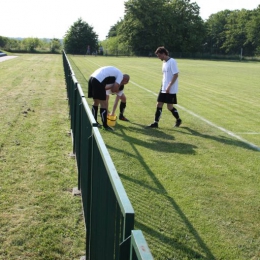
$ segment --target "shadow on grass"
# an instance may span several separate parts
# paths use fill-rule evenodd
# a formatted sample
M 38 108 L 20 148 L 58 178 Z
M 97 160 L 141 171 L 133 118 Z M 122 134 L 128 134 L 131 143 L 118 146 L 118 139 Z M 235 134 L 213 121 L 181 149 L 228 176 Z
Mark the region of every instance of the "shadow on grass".
M 174 136 L 166 134 L 166 133 L 158 129 L 152 129 L 145 127 L 142 125 L 134 123 L 130 123 L 132 124 L 129 126 L 126 127 L 122 125 L 118 125 L 117 128 L 118 130 L 114 132 L 114 134 L 122 137 L 128 142 L 132 144 L 134 144 L 145 147 L 152 150 L 153 151 L 170 153 L 191 154 L 195 154 L 196 152 L 194 149 L 198 147 L 190 144 L 175 142 L 169 145 L 169 141 L 174 140 Z M 147 136 L 150 138 L 145 140 L 144 140 L 129 136 L 127 136 L 123 133 L 124 129 L 128 129 L 126 130 L 137 133 L 140 137 L 142 135 Z M 139 127 L 139 128 L 132 126 L 131 125 L 140 126 Z M 121 133 L 118 132 L 120 131 Z
M 169 258 L 169 254 L 175 251 L 175 256 L 179 259 L 203 259 L 212 260 L 216 259 L 212 253 L 184 213 L 174 199 L 168 195 L 166 190 L 154 174 L 145 163 L 141 158 L 140 162 L 146 170 L 147 168 L 147 172 L 154 182 L 156 188 L 151 187 L 143 182 L 122 174 L 121 173 L 119 177 L 130 183 L 131 189 L 136 190 L 136 193 L 140 193 L 140 190 L 146 189 L 152 191 L 155 195 L 160 197 L 161 203 L 167 203 L 167 205 L 171 205 L 173 207 L 168 209 L 170 211 L 174 211 L 176 215 L 178 216 L 168 220 L 171 221 L 176 221 L 176 225 L 181 222 L 185 227 L 183 230 L 183 234 L 179 234 L 179 237 L 171 235 L 171 230 L 167 230 L 162 233 L 159 229 L 152 228 L 144 223 L 139 222 L 135 220 L 135 227 L 145 232 L 150 235 L 154 239 L 158 241 L 155 243 L 158 248 L 156 249 L 161 252 L 161 259 L 176 259 L 174 258 Z M 185 237 L 193 237 L 188 240 L 194 241 L 194 244 L 191 242 L 182 241 L 186 239 L 180 239 L 180 236 Z M 149 216 L 154 219 L 151 221 L 161 221 L 153 216 Z M 167 248 L 164 250 L 165 244 Z M 196 243 L 198 245 L 193 245 Z M 170 247 L 172 251 L 169 250 Z
M 137 159 L 144 171 L 151 180 L 151 182 L 145 183 L 142 178 L 134 177 L 120 173 L 120 178 L 126 182 L 128 187 L 128 193 L 139 209 L 140 214 L 149 214 L 152 201 L 147 201 L 147 195 L 150 199 L 156 196 L 160 203 L 157 211 L 167 211 L 167 217 L 163 217 L 176 224 L 177 229 L 167 230 L 169 226 L 165 223 L 161 223 L 160 212 L 154 212 L 145 218 L 149 223 L 143 222 L 141 216 L 135 222 L 135 228 L 142 230 L 146 234 L 157 257 L 160 255 L 160 259 L 187 259 L 215 260 L 216 258 L 189 219 L 180 207 L 174 198 L 170 196 L 165 188 L 146 162 L 145 159 L 139 151 L 137 147 L 145 147 L 153 151 L 166 153 L 195 154 L 197 147 L 186 143 L 179 143 L 175 141 L 174 133 L 178 132 L 184 135 L 189 135 L 211 140 L 226 145 L 256 151 L 253 147 L 242 141 L 231 137 L 221 136 L 217 136 L 201 133 L 188 127 L 175 128 L 173 134 L 166 133 L 160 129 L 150 129 L 141 124 L 133 123 L 126 124 L 117 124 L 117 130 L 113 133 L 129 143 Z M 129 153 L 123 148 L 107 147 L 121 153 L 123 152 L 128 156 L 133 156 L 133 153 Z M 131 132 L 135 133 L 131 137 Z
M 182 134 L 190 135 L 212 140 L 227 145 L 239 147 L 245 149 L 259 152 L 260 148 L 252 144 L 244 142 L 240 140 L 231 137 L 210 135 L 201 133 L 192 129 L 191 128 L 182 126 L 182 127 L 178 128 L 174 128 L 174 131 L 184 133 Z M 169 140 L 173 139 L 174 137 L 165 133 L 158 128 L 152 128 L 152 129 L 141 124 L 133 123 L 130 124 L 140 127 L 139 128 L 133 127 L 132 128 L 133 131 L 138 132 L 141 134 L 143 134 L 151 136 L 152 138 L 156 137 L 162 139 L 167 139 L 166 146 L 169 145 Z M 172 152 L 178 153 L 179 152 L 184 154 L 185 153 L 190 154 L 195 153 L 194 148 L 199 148 L 196 146 L 184 143 L 176 143 L 176 145 L 172 148 L 173 150 L 168 152 Z M 161 151 L 167 152 L 165 149 L 161 149 Z M 122 129 L 122 126 L 120 124 L 119 129 Z M 156 146 L 156 151 L 159 147 L 160 150 L 160 147 Z M 153 145 L 150 149 L 154 149 Z M 132 127 L 128 127 L 129 130 Z M 163 140 L 162 143 L 164 143 Z M 189 151 L 192 150 L 192 152 Z
M 240 147 L 246 149 L 256 151 L 260 151 L 256 149 L 258 148 L 256 147 L 254 147 L 248 143 L 232 138 L 230 138 L 223 136 L 217 136 L 205 134 L 203 134 L 188 127 L 182 127 L 180 128 L 185 130 L 185 132 L 178 130 L 176 131 L 180 131 L 184 134 L 196 136 L 203 138 L 210 139 L 223 144 L 227 144 L 227 145 Z
M 142 223 L 135 220 L 135 228 L 142 230 L 149 235 L 151 241 L 152 247 L 156 253 L 156 259 L 174 259 L 178 257 L 186 259 L 203 259 L 212 260 L 216 259 L 191 223 L 174 199 L 168 195 L 167 191 L 149 167 L 141 154 L 136 147 L 139 146 L 143 146 L 152 150 L 167 152 L 171 153 L 194 154 L 194 150 L 195 146 L 182 143 L 169 144 L 169 141 L 163 141 L 163 139 L 174 140 L 174 137 L 163 132 L 158 129 L 146 129 L 141 125 L 136 125 L 141 127 L 128 126 L 127 131 L 134 131 L 140 135 L 147 135 L 155 141 L 148 140 L 148 141 L 132 137 L 126 134 L 126 127 L 118 124 L 117 129 L 114 133 L 122 138 L 129 143 L 135 154 L 138 161 L 145 170 L 151 179 L 154 186 L 147 184 L 140 180 L 121 174 L 120 177 L 126 181 L 131 192 L 130 193 L 134 198 L 136 203 L 138 203 L 142 208 L 142 213 L 149 211 L 148 206 L 147 199 L 142 191 L 147 190 L 145 191 L 155 197 L 159 197 L 161 204 L 167 206 L 167 212 L 170 216 L 169 221 L 175 221 L 182 227 L 180 232 L 179 227 L 175 230 L 168 230 L 166 225 L 165 231 L 157 222 L 160 222 L 160 209 L 158 209 L 156 214 L 150 214 L 149 216 L 150 224 Z M 118 152 L 123 152 L 127 154 L 124 148 L 120 149 L 114 147 L 108 146 L 109 148 Z M 187 237 L 190 237 L 189 242 L 186 243 Z M 133 156 L 133 154 L 129 154 L 129 156 Z M 161 258 L 157 258 L 159 254 Z

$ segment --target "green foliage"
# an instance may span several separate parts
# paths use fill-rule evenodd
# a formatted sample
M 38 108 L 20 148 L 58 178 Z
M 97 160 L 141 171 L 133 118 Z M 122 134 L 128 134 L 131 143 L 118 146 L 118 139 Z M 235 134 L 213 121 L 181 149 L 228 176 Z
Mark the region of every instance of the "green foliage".
M 56 53 L 61 51 L 62 45 L 59 39 L 55 38 L 53 38 L 50 43 L 50 50 L 52 53 Z
M 117 44 L 122 44 L 124 50 L 132 50 L 127 52 L 136 55 L 147 56 L 152 53 L 158 46 L 163 45 L 174 52 L 185 53 L 185 55 L 193 53 L 193 55 L 199 52 L 211 55 L 239 55 L 242 49 L 245 56 L 259 55 L 260 35 L 260 5 L 257 9 L 250 11 L 245 9 L 232 11 L 226 10 L 211 15 L 208 20 L 204 22 L 199 15 L 199 7 L 196 2 L 190 3 L 190 0 L 153 0 L 149 1 L 143 0 L 129 0 L 125 2 L 125 14 L 124 18 L 111 27 L 108 34 L 108 40 L 117 36 Z
M 260 4 L 257 9 L 253 10 L 251 18 L 246 24 L 247 40 L 249 42 L 252 44 L 252 47 L 254 51 L 254 54 L 260 56 L 260 29 L 259 31 L 260 25 Z
M 0 35 L 0 47 L 2 43 L 2 48 L 7 51 L 11 52 L 24 53 L 22 52 L 32 53 L 41 52 L 48 53 L 46 52 L 56 53 L 60 53 L 62 46 L 61 40 L 55 38 L 51 40 L 47 39 L 31 38 L 16 39 L 12 38 L 2 37 Z
M 244 9 L 240 11 L 235 11 L 231 12 L 229 16 L 227 18 L 227 22 L 225 26 L 225 34 L 226 38 L 221 48 L 225 50 L 226 53 L 234 54 L 235 53 L 239 53 L 240 48 L 243 48 L 245 54 L 249 54 L 250 56 L 250 50 L 252 50 L 251 42 L 247 41 L 246 36 L 246 26 L 248 19 L 249 21 L 252 15 L 252 12 Z
M 124 56 L 129 56 L 133 54 L 131 46 L 128 46 L 127 43 L 120 41 L 120 37 L 118 36 L 114 37 L 111 37 L 101 42 L 101 44 L 104 48 L 104 55 L 108 55 L 117 56 L 117 55 Z
M 168 46 L 166 47 L 177 51 L 195 52 L 200 48 L 204 33 L 203 21 L 199 16 L 199 6 L 195 3 L 191 3 L 187 0 L 174 1 L 156 0 L 147 1 L 145 0 L 140 0 L 136 1 L 130 0 L 125 3 L 126 13 L 124 20 L 119 29 L 121 40 L 131 46 L 135 54 L 140 54 L 147 55 L 155 50 L 158 46 L 163 45 Z
M 65 49 L 67 53 L 76 54 L 86 54 L 87 50 L 87 46 L 89 45 L 91 49 L 91 52 L 96 52 L 98 49 L 98 36 L 93 30 L 93 28 L 80 18 L 69 28 L 65 35 L 64 42 L 64 49 Z
M 19 40 L 6 37 L 0 36 L 0 47 L 6 50 L 8 50 L 12 48 L 16 49 L 20 49 L 21 44 L 21 40 L 20 42 Z
M 259 30 L 260 24 L 260 5 L 258 8 L 252 11 L 246 10 L 245 9 L 232 11 L 228 10 L 225 10 L 212 15 L 209 18 L 206 22 L 207 34 L 205 41 L 206 45 L 205 50 L 211 53 L 220 54 L 239 54 L 242 48 L 244 56 L 250 56 L 259 54 L 258 50 L 260 42 L 260 34 Z
M 37 38 L 24 38 L 26 39 L 22 40 L 22 43 L 26 50 L 32 52 L 34 52 L 39 45 L 40 47 L 40 40 Z
M 212 14 L 206 22 L 205 27 L 206 25 L 207 31 L 207 35 L 204 42 L 204 47 L 205 47 L 204 51 L 217 54 L 223 54 L 226 52 L 221 48 L 224 43 L 226 39 L 225 32 L 225 26 L 227 22 L 227 19 L 231 12 L 232 11 L 226 10 L 225 11 L 221 11 L 215 14 Z
M 132 0 L 125 3 L 126 14 L 124 20 L 123 24 L 119 30 L 122 41 L 126 43 L 132 48 L 135 54 L 139 55 L 143 55 L 147 56 L 149 52 L 153 51 L 158 45 L 164 44 L 165 33 L 164 35 L 159 28 L 165 28 L 164 23 L 166 19 L 162 19 L 165 10 L 163 0 L 155 0 L 147 1 L 143 0 L 133 1 Z
M 125 2 L 125 17 L 110 27 L 106 40 L 101 42 L 101 46 L 105 49 L 104 54 L 113 55 L 126 55 L 149 56 L 154 54 L 155 49 L 159 46 L 163 45 L 173 53 L 178 53 L 182 57 L 196 57 L 201 56 L 208 57 L 219 55 L 240 55 L 242 49 L 243 56 L 260 56 L 260 4 L 255 10 L 224 10 L 211 15 L 206 21 L 202 20 L 199 14 L 200 9 L 197 3 L 189 0 L 129 0 Z M 100 45 L 98 42 L 98 36 L 86 22 L 79 18 L 69 29 L 66 34 L 64 40 L 64 47 L 67 53 L 80 54 L 86 54 L 88 44 L 91 49 L 91 53 L 98 53 Z M 0 46 L 5 50 L 12 50 L 22 52 L 35 52 L 41 49 L 45 51 L 55 52 L 59 52 L 61 48 L 56 40 L 50 47 L 50 44 L 36 38 L 27 38 L 21 41 L 0 36 Z
M 0 36 L 0 48 L 4 48 L 7 44 L 9 41 L 10 40 L 6 37 Z
M 119 29 L 123 22 L 123 20 L 118 21 L 115 25 L 111 26 L 111 27 L 108 33 L 108 37 L 107 35 L 108 38 L 117 36 L 119 34 L 118 30 L 119 32 Z

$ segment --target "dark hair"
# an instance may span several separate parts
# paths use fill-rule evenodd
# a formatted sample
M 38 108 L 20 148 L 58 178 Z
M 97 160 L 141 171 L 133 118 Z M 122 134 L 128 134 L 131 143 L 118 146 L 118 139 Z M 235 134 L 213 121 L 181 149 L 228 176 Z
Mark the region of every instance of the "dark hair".
M 155 54 L 159 54 L 157 53 L 163 54 L 163 53 L 168 56 L 169 54 L 168 50 L 163 46 L 159 47 L 158 47 L 155 52 Z

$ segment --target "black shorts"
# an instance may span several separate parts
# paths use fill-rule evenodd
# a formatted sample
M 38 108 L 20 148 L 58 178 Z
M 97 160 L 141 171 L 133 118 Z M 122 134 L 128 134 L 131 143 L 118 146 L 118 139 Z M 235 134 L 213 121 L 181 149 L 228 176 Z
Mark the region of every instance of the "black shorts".
M 88 98 L 91 98 L 101 100 L 106 100 L 106 95 L 105 84 L 100 83 L 96 78 L 92 77 L 91 76 L 88 82 Z
M 157 99 L 157 102 L 160 102 L 170 104 L 177 104 L 177 94 L 161 93 L 160 91 Z

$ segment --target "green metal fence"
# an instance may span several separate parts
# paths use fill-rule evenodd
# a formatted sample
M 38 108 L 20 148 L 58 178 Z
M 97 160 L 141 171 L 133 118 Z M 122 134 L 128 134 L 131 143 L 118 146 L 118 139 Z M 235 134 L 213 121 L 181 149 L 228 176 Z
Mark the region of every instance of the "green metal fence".
M 153 259 L 148 246 L 142 233 L 140 230 L 134 230 L 134 211 L 106 147 L 100 133 L 96 123 L 84 96 L 82 89 L 75 76 L 65 52 L 63 52 L 63 62 L 67 92 L 70 115 L 71 131 L 73 143 L 73 153 L 75 154 L 78 173 L 78 188 L 81 192 L 86 232 L 86 259 L 91 260 L 149 260 Z

